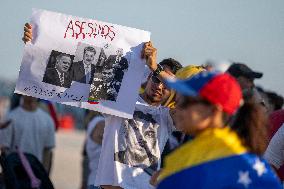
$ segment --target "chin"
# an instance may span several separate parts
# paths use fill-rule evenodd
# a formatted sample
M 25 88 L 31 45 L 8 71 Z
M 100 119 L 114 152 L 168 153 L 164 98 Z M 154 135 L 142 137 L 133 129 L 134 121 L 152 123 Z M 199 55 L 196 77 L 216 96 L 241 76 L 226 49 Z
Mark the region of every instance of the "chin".
M 162 99 L 157 97 L 153 97 L 152 100 L 155 102 L 160 102 L 161 104 L 162 100 Z
M 179 131 L 183 132 L 184 133 L 185 132 L 183 127 L 181 127 L 183 126 L 179 124 L 175 124 L 176 129 Z

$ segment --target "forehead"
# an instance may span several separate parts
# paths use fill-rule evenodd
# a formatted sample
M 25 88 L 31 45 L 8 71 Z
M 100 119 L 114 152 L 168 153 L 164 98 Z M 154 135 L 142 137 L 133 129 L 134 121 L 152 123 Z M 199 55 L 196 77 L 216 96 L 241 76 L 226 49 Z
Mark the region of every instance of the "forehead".
M 173 75 L 172 71 L 169 66 L 165 65 L 163 67 L 165 72 L 166 72 L 170 75 L 174 76 L 174 73 Z
M 86 50 L 84 54 L 90 55 L 93 54 L 94 56 L 95 52 L 93 51 Z
M 239 76 L 237 79 L 240 81 L 249 82 L 253 82 L 253 80 L 254 79 L 243 76 Z
M 69 61 L 67 62 L 71 61 L 71 58 L 70 57 L 66 55 L 62 55 L 60 59 L 58 60 L 65 61 Z

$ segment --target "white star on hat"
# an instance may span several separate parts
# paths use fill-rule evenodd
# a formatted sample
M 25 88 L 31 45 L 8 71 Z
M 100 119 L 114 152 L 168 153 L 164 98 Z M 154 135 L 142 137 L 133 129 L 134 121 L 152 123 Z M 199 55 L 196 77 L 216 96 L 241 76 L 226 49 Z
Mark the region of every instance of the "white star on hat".
M 245 186 L 246 189 L 252 181 L 251 180 L 249 177 L 249 173 L 248 171 L 242 172 L 244 171 L 239 171 L 238 175 L 239 173 L 238 183 L 239 183 Z
M 259 158 L 257 158 L 256 161 L 253 166 L 253 169 L 256 170 L 259 177 L 261 176 L 267 171 L 264 163 L 259 160 Z

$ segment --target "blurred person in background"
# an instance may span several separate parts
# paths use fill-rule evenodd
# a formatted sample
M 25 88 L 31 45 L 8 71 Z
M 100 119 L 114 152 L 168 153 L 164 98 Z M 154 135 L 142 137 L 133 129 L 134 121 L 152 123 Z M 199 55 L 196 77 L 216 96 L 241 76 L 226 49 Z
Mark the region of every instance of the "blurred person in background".
M 165 166 L 160 175 L 158 189 L 183 188 L 187 186 L 194 188 L 261 188 L 282 188 L 280 182 L 276 178 L 270 167 L 261 157 L 265 150 L 267 145 L 267 136 L 266 117 L 263 109 L 260 104 L 253 101 L 246 102 L 240 107 L 242 100 L 242 94 L 241 89 L 236 80 L 228 74 L 202 72 L 189 79 L 183 80 L 168 80 L 168 85 L 177 91 L 181 96 L 177 103 L 174 113 L 176 128 L 195 137 L 193 140 L 188 142 L 166 157 Z M 236 113 L 236 120 L 229 128 L 227 124 L 228 120 Z
M 284 166 L 283 168 L 284 162 L 284 123 L 283 121 L 282 125 L 273 136 L 271 140 L 265 153 L 264 157 L 272 166 L 277 172 L 277 173 L 282 181 L 283 183 L 284 179 Z
M 250 101 L 253 99 L 257 101 L 257 103 L 260 103 L 267 111 L 267 104 L 266 104 L 264 99 L 258 91 L 255 86 L 254 81 L 255 79 L 259 79 L 262 78 L 263 74 L 264 73 L 254 71 L 245 64 L 243 63 L 234 63 L 230 65 L 226 72 L 233 76 L 238 82 L 242 90 L 243 97 L 244 101 Z
M 268 113 L 270 114 L 275 111 L 278 110 L 282 109 L 282 107 L 284 103 L 284 98 L 280 95 L 275 92 L 266 90 L 265 91 L 262 87 L 258 86 L 256 88 L 260 94 L 262 98 L 264 103 L 267 108 Z
M 277 110 L 278 110 L 282 109 L 284 102 L 284 98 L 280 95 L 277 94 L 277 93 L 269 91 L 267 91 L 265 92 L 268 98 L 268 101 L 270 105 L 269 112 L 271 113 Z
M 93 119 L 98 116 L 102 116 L 101 115 L 99 112 L 88 110 L 86 110 L 84 118 L 84 129 L 86 132 L 86 136 L 84 144 L 83 143 L 82 157 L 81 168 L 82 166 L 81 179 L 81 184 L 80 189 L 87 189 L 88 187 L 88 178 L 90 173 L 89 162 L 89 158 L 87 153 L 86 144 L 88 139 L 88 135 L 87 132 L 88 126 Z
M 241 63 L 234 63 L 228 68 L 227 72 L 233 76 L 234 77 L 235 77 L 238 82 L 240 86 L 243 91 L 248 90 L 254 88 L 254 79 L 258 79 L 262 77 L 263 75 L 263 73 L 254 71 L 245 64 Z
M 0 129 L 6 128 L 10 123 L 11 122 L 10 120 L 6 120 L 6 116 L 9 110 L 10 105 L 10 101 L 8 97 L 0 97 Z
M 283 134 L 283 127 L 281 130 L 279 129 L 284 123 L 284 110 L 280 109 L 273 112 L 269 115 L 270 128 L 269 129 L 269 138 L 270 142 L 267 150 L 264 157 L 266 158 L 269 163 L 273 165 L 276 170 L 279 177 L 282 181 L 283 183 L 284 179 L 284 167 L 281 162 L 281 158 L 283 158 L 284 156 L 283 146 L 282 142 L 283 138 L 281 138 Z M 272 137 L 274 138 L 272 141 Z
M 226 71 L 229 67 L 231 63 L 230 61 L 226 61 L 226 60 L 221 61 L 207 60 L 204 65 L 201 66 L 208 71 L 213 71 L 226 72 Z
M 24 152 L 32 154 L 42 163 L 48 172 L 49 172 L 51 168 L 52 156 L 52 150 L 55 146 L 55 130 L 54 123 L 51 117 L 46 113 L 38 107 L 38 99 L 28 96 L 23 95 L 21 98 L 20 106 L 19 106 L 13 110 L 8 114 L 6 119 L 11 121 L 10 125 L 4 129 L 0 130 L 0 144 L 3 150 L 7 152 L 11 151 L 15 151 L 17 147 Z
M 89 123 L 87 127 L 86 146 L 86 150 L 88 158 L 88 162 L 89 173 L 87 181 L 88 189 L 99 189 L 99 187 L 95 185 L 95 180 L 96 178 L 98 165 L 101 152 L 102 143 L 105 125 L 104 118 L 101 114 L 97 112 L 97 115 L 93 117 L 93 118 Z

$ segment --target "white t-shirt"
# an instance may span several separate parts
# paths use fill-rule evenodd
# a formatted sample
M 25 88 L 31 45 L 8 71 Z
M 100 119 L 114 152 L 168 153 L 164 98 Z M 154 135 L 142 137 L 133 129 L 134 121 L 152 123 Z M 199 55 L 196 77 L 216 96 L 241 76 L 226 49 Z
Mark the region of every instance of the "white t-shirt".
M 87 136 L 86 149 L 89 161 L 89 168 L 90 172 L 88 178 L 88 186 L 90 185 L 94 185 L 95 183 L 96 176 L 97 172 L 97 167 L 98 167 L 101 149 L 101 145 L 93 141 L 91 137 L 92 133 L 96 126 L 100 121 L 104 121 L 104 117 L 100 116 L 97 116 L 93 118 L 88 125 L 87 130 Z
M 55 132 L 54 123 L 52 119 L 49 115 L 39 108 L 35 111 L 32 112 L 24 110 L 21 106 L 11 111 L 7 116 L 7 120 L 11 119 L 12 121 L 10 125 L 7 128 L 0 130 L 0 145 L 15 150 L 17 145 L 23 152 L 34 154 L 38 159 L 38 160 L 42 162 L 42 157 L 44 148 L 53 148 L 55 145 Z
M 282 124 L 282 125 L 275 134 L 271 140 L 266 151 L 264 155 L 264 157 L 267 161 L 278 169 L 282 165 L 284 164 L 284 124 Z
M 119 186 L 125 189 L 146 189 L 155 188 L 149 184 L 152 173 L 160 168 L 161 161 L 160 160 L 161 154 L 170 135 L 174 129 L 173 122 L 169 114 L 169 109 L 164 107 L 156 107 L 146 104 L 140 96 L 135 108 L 133 119 L 127 119 L 111 116 L 106 117 L 102 148 L 96 180 L 96 185 L 108 185 Z

